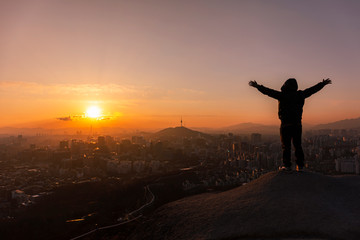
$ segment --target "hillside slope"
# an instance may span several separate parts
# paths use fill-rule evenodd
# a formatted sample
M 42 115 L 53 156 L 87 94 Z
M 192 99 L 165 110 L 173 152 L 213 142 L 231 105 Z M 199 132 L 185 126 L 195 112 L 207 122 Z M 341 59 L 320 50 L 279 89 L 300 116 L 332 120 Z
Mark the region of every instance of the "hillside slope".
M 360 118 L 357 118 L 353 119 L 346 119 L 334 122 L 323 124 L 318 125 L 313 128 L 314 129 L 359 129 L 360 127 Z
M 169 140 L 171 139 L 188 138 L 209 137 L 209 135 L 196 131 L 190 129 L 185 127 L 177 127 L 173 128 L 167 128 L 153 134 L 150 136 L 156 139 L 165 139 Z
M 357 239 L 360 235 L 360 176 L 342 176 L 332 177 L 314 173 L 293 173 L 271 172 L 248 184 L 222 193 L 203 194 L 179 200 L 165 205 L 158 209 L 151 215 L 149 220 L 142 225 L 130 239 L 200 239 L 290 239 L 294 238 L 307 239 Z

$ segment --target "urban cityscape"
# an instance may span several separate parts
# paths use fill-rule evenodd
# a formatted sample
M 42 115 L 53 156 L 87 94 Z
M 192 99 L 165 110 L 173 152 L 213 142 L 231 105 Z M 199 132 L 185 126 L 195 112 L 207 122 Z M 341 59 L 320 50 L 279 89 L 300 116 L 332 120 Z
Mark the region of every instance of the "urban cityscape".
M 101 220 L 92 213 L 86 217 L 70 215 L 61 216 L 68 219 L 62 219 L 69 225 L 82 223 L 83 227 L 78 229 L 83 231 L 91 229 L 94 219 L 104 225 L 120 221 L 130 221 L 135 215 L 128 215 L 131 211 L 148 203 L 149 193 L 155 190 L 156 203 L 161 205 L 169 196 L 162 198 L 157 196 L 170 195 L 171 200 L 185 196 L 210 191 L 221 191 L 246 184 L 265 173 L 276 170 L 282 165 L 281 144 L 277 136 L 268 136 L 257 133 L 239 135 L 231 133 L 217 134 L 206 134 L 180 126 L 162 130 L 156 133 L 144 133 L 125 138 L 106 135 L 90 136 L 77 135 L 71 136 L 54 136 L 48 135 L 26 136 L 3 136 L 0 140 L 0 217 L 5 226 L 18 223 L 18 219 L 30 209 L 42 204 L 60 189 L 75 186 L 81 188 L 85 184 L 102 184 L 106 186 L 111 181 L 130 186 L 136 182 L 137 190 L 130 188 L 123 192 L 127 197 L 132 192 L 137 191 L 133 197 L 129 197 L 113 216 L 106 220 Z M 336 129 L 306 130 L 303 140 L 307 171 L 313 171 L 329 175 L 348 174 L 359 174 L 360 138 L 357 130 Z M 171 180 L 163 180 L 168 185 L 155 185 L 162 178 Z M 173 194 L 169 193 L 169 187 L 178 192 Z M 74 230 L 67 234 L 82 234 Z M 140 190 L 150 186 L 147 191 Z M 11 230 L 8 234 L 14 234 Z
M 149 240 L 315 239 L 358 240 L 360 235 L 360 100 L 359 96 L 360 30 L 360 1 L 352 0 L 271 0 L 199 0 L 193 1 L 171 0 L 142 0 L 130 1 L 108 0 L 33 0 L 2 0 L 0 7 L 0 240 L 32 239 L 39 240 Z

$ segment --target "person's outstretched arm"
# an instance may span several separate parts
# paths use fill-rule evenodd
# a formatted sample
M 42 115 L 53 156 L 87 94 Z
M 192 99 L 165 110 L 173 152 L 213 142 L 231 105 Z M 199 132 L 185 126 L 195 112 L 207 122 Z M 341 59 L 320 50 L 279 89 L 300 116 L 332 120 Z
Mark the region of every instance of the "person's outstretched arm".
M 256 88 L 262 93 L 269 96 L 270 97 L 277 99 L 279 99 L 281 94 L 281 92 L 268 88 L 262 85 L 260 85 L 255 81 L 251 81 L 250 80 L 249 85 L 252 87 Z
M 304 95 L 305 98 L 309 97 L 315 93 L 319 91 L 325 86 L 332 83 L 332 82 L 328 77 L 327 79 L 323 79 L 323 81 L 311 87 L 306 89 L 303 91 Z

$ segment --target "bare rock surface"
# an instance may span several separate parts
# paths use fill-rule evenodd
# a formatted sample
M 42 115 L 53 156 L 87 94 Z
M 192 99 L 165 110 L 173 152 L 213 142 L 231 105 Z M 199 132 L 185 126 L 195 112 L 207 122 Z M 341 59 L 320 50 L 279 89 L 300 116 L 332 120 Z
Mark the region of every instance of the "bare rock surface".
M 311 172 L 296 173 L 271 172 L 266 174 L 246 185 L 221 193 L 209 193 L 197 195 L 166 204 L 155 211 L 145 223 L 137 229 L 131 239 L 209 239 L 341 239 L 360 239 L 360 176 L 328 176 Z

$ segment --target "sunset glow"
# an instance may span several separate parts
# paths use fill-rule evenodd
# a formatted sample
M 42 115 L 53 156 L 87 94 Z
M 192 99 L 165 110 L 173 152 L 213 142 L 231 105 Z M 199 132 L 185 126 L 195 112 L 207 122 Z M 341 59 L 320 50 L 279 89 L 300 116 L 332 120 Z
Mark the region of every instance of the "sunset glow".
M 357 238 L 360 234 L 359 190 L 360 178 L 360 0 L 85 0 L 0 0 L 0 239 L 135 239 L 233 239 L 248 236 L 250 240 L 269 236 L 274 239 L 293 239 L 301 236 L 315 238 L 330 236 L 341 240 Z M 281 200 L 281 204 L 273 204 L 275 198 Z M 316 180 L 314 187 L 307 184 Z
M 100 118 L 102 115 L 102 110 L 97 106 L 90 106 L 86 111 L 86 117 L 93 118 Z
M 3 114 L 0 120 L 0 127 L 7 127 L 15 125 L 41 127 L 40 122 L 49 121 L 66 126 L 76 122 L 55 120 L 69 116 L 84 116 L 95 119 L 121 112 L 122 117 L 100 123 L 115 126 L 131 126 L 135 128 L 161 128 L 177 125 L 181 115 L 187 127 L 223 127 L 245 122 L 253 122 L 265 124 L 279 124 L 276 101 L 261 97 L 248 86 L 250 79 L 278 91 L 286 79 L 294 77 L 298 80 L 299 89 L 305 89 L 328 77 L 334 81 L 332 86 L 308 100 L 304 110 L 303 123 L 317 124 L 359 117 L 360 109 L 358 67 L 360 60 L 359 3 L 355 1 L 267 1 L 188 1 L 159 1 L 159 5 L 143 0 L 141 5 L 130 1 L 50 1 L 40 0 L 35 2 L 20 0 L 0 2 L 0 38 L 0 109 Z

